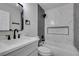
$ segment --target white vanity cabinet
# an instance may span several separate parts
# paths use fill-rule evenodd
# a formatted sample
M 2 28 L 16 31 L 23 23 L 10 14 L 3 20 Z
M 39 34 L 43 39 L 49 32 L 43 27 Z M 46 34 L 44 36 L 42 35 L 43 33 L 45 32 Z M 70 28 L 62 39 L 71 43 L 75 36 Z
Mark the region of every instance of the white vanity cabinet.
M 18 49 L 9 53 L 3 56 L 37 56 L 38 54 L 37 47 L 38 49 L 38 41 L 34 41 L 36 42 L 33 42 L 29 44 Z

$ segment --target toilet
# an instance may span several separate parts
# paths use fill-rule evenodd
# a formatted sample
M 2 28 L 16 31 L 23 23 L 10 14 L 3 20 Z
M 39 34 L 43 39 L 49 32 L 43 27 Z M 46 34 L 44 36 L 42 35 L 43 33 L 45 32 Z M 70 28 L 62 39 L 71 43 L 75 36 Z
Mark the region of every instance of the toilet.
M 38 52 L 40 56 L 51 56 L 52 54 L 51 55 L 51 50 L 49 48 L 42 46 L 38 48 L 38 51 L 40 52 Z
M 75 47 L 71 45 L 61 44 L 56 45 L 56 43 L 52 42 L 53 44 L 52 45 L 48 44 L 46 44 L 46 43 L 39 47 L 38 48 L 38 52 L 39 56 L 79 56 L 79 53 Z

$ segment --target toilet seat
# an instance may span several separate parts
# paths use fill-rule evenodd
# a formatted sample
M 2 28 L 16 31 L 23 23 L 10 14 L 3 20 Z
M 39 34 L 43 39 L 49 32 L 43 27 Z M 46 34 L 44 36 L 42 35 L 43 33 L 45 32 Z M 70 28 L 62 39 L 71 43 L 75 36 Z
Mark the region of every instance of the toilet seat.
M 51 56 L 51 50 L 49 48 L 42 46 L 40 47 L 38 47 L 38 53 L 43 56 Z

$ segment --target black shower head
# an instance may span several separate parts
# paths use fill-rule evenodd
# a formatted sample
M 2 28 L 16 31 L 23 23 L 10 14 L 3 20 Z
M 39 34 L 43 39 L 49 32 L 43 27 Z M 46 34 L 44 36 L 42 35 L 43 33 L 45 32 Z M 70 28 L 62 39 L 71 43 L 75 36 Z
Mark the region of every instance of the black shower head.
M 46 16 L 46 14 L 43 14 L 44 19 Z

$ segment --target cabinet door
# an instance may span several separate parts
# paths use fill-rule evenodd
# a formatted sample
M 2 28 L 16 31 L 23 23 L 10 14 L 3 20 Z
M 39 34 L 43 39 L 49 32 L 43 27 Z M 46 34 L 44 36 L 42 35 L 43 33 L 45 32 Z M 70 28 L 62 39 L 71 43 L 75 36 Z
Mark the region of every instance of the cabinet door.
M 27 56 L 38 56 L 38 49 L 35 50 L 31 53 Z
M 28 45 L 16 50 L 10 53 L 9 53 L 6 55 L 4 56 L 27 56 L 35 50 L 36 50 L 38 46 L 38 42 L 36 42 L 38 41 L 34 42 Z

